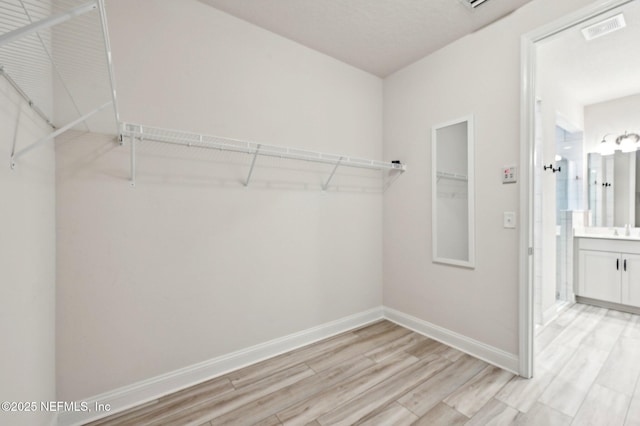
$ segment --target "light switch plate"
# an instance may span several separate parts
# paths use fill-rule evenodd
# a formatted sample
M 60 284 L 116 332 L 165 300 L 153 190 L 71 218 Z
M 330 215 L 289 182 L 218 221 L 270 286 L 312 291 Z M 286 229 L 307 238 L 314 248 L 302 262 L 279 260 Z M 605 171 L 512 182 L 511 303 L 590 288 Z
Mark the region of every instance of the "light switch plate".
M 502 175 L 502 182 L 503 184 L 510 183 L 516 183 L 517 181 L 517 166 L 513 165 L 509 166 L 503 166 L 502 171 L 501 169 Z
M 516 222 L 515 212 L 504 212 L 503 217 L 503 224 L 504 228 L 512 229 L 516 227 L 516 225 L 515 220 Z

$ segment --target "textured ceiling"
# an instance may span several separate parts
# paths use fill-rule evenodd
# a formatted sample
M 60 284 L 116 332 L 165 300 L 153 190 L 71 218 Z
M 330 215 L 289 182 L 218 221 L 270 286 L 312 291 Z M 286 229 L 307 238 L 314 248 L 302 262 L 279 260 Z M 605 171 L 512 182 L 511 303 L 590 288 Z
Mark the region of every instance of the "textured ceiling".
M 538 51 L 540 72 L 542 72 L 568 95 L 582 105 L 588 105 L 640 93 L 640 55 L 637 54 L 638 44 L 640 40 L 640 2 L 635 1 L 599 17 L 563 32 L 551 40 L 542 43 Z M 623 11 L 627 27 L 591 41 L 585 41 L 580 29 Z
M 532 0 L 490 0 L 474 10 L 464 5 L 459 0 L 199 0 L 206 4 L 376 75 L 384 77 L 425 56 L 461 37 L 479 29 L 510 13 Z

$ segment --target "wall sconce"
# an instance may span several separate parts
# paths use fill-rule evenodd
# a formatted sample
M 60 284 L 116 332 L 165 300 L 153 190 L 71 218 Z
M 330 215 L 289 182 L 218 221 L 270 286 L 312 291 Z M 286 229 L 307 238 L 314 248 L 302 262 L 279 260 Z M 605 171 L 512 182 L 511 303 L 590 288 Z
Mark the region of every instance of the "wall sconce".
M 606 156 L 614 154 L 615 151 L 619 150 L 627 153 L 636 151 L 640 146 L 638 143 L 640 140 L 640 135 L 637 133 L 629 133 L 625 130 L 624 134 L 618 136 L 613 140 L 608 141 L 606 138 L 614 134 L 605 134 L 599 144 L 598 151 L 602 156 Z
M 605 134 L 602 139 L 600 143 L 598 149 L 598 153 L 599 151 L 600 155 L 605 156 L 613 155 L 615 150 L 615 146 L 613 142 L 614 141 L 609 142 L 605 139 L 609 136 L 612 136 L 612 134 Z
M 631 152 L 635 151 L 638 147 L 637 143 L 640 139 L 640 135 L 636 133 L 628 133 L 627 131 L 622 135 L 618 136 L 615 141 L 616 145 L 620 146 L 621 152 Z

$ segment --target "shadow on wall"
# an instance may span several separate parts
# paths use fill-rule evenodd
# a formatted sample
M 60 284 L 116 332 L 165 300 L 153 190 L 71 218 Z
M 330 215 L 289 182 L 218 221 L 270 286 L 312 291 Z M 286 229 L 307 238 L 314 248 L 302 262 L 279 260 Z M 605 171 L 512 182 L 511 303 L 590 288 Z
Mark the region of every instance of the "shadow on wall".
M 201 187 L 211 187 L 241 190 L 253 189 L 266 190 L 321 191 L 331 176 L 327 192 L 382 194 L 402 173 L 396 170 L 382 171 L 354 168 L 337 168 L 335 174 L 331 177 L 334 165 L 268 157 L 258 157 L 249 184 L 245 187 L 251 167 L 252 155 L 195 147 L 188 147 L 145 141 L 136 141 L 136 185 L 161 185 Z M 93 176 L 111 177 L 118 182 L 131 180 L 131 163 L 129 142 L 125 140 L 123 145 L 111 135 L 72 131 L 56 139 L 56 151 L 58 158 L 57 172 L 59 177 L 82 177 L 91 182 Z

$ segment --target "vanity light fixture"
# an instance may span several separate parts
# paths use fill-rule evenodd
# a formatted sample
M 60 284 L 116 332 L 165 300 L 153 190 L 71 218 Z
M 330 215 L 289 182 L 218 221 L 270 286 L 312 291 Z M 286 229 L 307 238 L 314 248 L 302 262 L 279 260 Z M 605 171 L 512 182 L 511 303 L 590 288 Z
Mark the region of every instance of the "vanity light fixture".
M 618 145 L 623 152 L 632 152 L 637 150 L 638 146 L 638 141 L 640 140 L 640 136 L 636 133 L 628 133 L 627 131 L 622 135 L 618 136 L 615 141 L 616 145 Z
M 613 141 L 610 142 L 605 139 L 609 136 L 612 136 L 612 134 L 608 134 L 604 135 L 600 143 L 598 148 L 598 152 L 603 156 L 607 156 L 612 155 L 614 154 L 615 148 Z
M 616 137 L 615 140 L 607 140 L 607 137 L 613 136 L 613 134 L 605 134 L 602 139 L 598 148 L 598 152 L 603 156 L 613 155 L 615 151 L 621 151 L 627 153 L 637 151 L 640 147 L 640 134 L 636 133 L 630 133 L 626 131 L 624 133 Z

